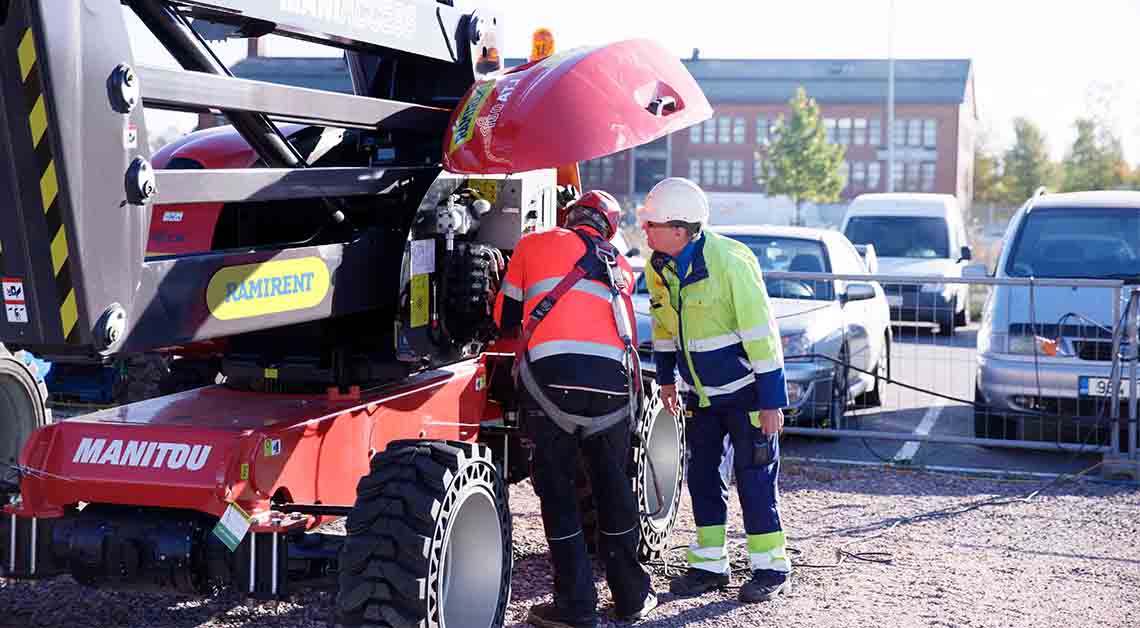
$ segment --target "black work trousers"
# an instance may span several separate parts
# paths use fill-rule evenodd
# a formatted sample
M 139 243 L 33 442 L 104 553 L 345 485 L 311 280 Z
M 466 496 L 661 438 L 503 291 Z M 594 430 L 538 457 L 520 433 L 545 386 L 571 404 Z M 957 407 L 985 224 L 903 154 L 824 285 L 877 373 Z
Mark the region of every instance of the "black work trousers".
M 598 515 L 598 553 L 605 563 L 607 581 L 614 599 L 616 612 L 621 615 L 639 611 L 651 587 L 649 576 L 638 560 L 637 551 L 640 540 L 639 511 L 626 468 L 629 457 L 629 423 L 626 419 L 609 429 L 586 438 L 562 430 L 540 410 L 525 404 L 524 408 L 527 430 L 534 443 L 532 479 L 540 504 L 554 575 L 554 603 L 573 617 L 588 616 L 596 613 L 597 599 L 592 574 L 592 566 L 582 528 L 576 479 L 582 455 L 586 461 Z

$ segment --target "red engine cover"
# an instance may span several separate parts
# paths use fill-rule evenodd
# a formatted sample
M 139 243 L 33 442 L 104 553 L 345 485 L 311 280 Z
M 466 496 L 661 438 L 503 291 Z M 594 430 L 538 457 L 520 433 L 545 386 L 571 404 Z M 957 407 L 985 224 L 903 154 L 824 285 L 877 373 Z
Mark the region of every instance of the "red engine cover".
M 496 77 L 476 83 L 454 111 L 444 143 L 444 167 L 455 173 L 505 174 L 554 167 L 604 156 L 649 142 L 702 121 L 712 116 L 712 109 L 699 86 L 680 61 L 659 44 L 648 40 L 629 40 L 601 47 L 576 49 L 512 69 Z

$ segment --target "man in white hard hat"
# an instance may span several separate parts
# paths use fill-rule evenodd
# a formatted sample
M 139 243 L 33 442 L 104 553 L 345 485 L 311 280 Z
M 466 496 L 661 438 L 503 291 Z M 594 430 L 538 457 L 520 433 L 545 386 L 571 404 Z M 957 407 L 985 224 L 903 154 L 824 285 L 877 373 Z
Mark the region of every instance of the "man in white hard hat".
M 719 470 L 726 433 L 733 444 L 737 490 L 742 507 L 752 578 L 739 589 L 741 602 L 767 601 L 786 589 L 791 571 L 778 509 L 779 433 L 783 427 L 782 407 L 787 405 L 780 334 L 770 307 L 757 258 L 745 244 L 705 229 L 709 214 L 708 198 L 696 183 L 683 178 L 668 178 L 655 185 L 638 214 L 653 254 L 645 269 L 651 300 L 654 356 L 663 403 L 675 414 L 680 407 L 673 370 L 678 370 L 685 385 L 686 432 L 691 451 L 688 483 L 698 534 L 688 553 L 689 570 L 670 584 L 672 593 L 688 597 L 728 586 L 731 577 L 726 543 L 727 487 Z

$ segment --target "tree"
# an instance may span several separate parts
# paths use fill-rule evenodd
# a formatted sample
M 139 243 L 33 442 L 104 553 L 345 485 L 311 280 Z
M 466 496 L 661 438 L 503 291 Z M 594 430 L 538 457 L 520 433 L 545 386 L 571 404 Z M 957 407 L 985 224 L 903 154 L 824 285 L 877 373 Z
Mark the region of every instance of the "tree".
M 1121 141 L 1106 127 L 1092 118 L 1080 118 L 1075 123 L 1077 137 L 1062 163 L 1063 177 L 1063 191 L 1077 191 L 1115 189 L 1123 186 L 1128 176 L 1128 168 L 1123 156 Z
M 1012 147 L 1004 155 L 1004 179 L 1009 198 L 1018 204 L 1031 197 L 1039 187 L 1051 184 L 1054 178 L 1055 167 L 1049 158 L 1044 134 L 1034 123 L 1023 117 L 1014 119 L 1015 141 Z
M 990 133 L 982 129 L 975 141 L 974 171 L 973 178 L 974 199 L 975 203 L 983 206 L 1000 207 L 1016 205 L 1016 201 L 1011 201 L 1009 192 L 1003 172 L 1003 167 L 1001 156 L 991 148 Z
M 817 103 L 807 96 L 802 86 L 790 101 L 791 115 L 787 121 L 782 114 L 778 119 L 774 131 L 775 138 L 769 146 L 759 182 L 764 185 L 768 196 L 788 196 L 795 205 L 794 225 L 802 225 L 801 208 L 804 201 L 819 203 L 836 201 L 845 184 L 844 176 L 840 171 L 845 152 L 845 146 L 828 144 Z

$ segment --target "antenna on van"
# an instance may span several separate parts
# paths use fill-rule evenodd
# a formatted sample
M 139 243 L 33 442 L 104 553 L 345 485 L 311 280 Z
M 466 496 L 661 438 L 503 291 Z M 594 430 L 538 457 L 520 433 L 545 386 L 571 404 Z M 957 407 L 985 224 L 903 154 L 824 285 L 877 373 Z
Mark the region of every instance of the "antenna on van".
M 1037 197 L 1048 193 L 1046 186 L 1042 185 L 1037 188 L 1034 192 L 1032 197 Z

